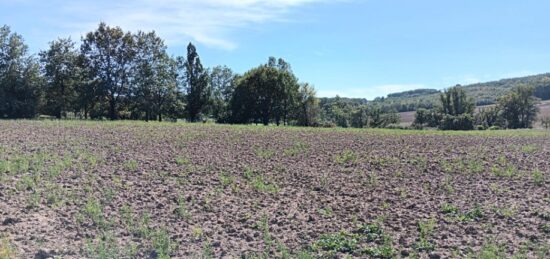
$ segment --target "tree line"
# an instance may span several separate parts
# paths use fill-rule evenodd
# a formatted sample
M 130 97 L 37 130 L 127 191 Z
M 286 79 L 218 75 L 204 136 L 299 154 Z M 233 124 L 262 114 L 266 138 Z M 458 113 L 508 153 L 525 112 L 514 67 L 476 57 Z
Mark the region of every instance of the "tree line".
M 49 43 L 48 48 L 35 55 L 30 54 L 21 35 L 12 32 L 8 26 L 0 27 L 0 119 L 34 118 L 40 115 L 58 118 L 157 120 L 185 118 L 189 122 L 213 120 L 219 123 L 264 124 L 335 127 L 378 128 L 397 126 L 400 120 L 397 108 L 384 105 L 379 101 L 369 102 L 365 99 L 336 98 L 317 98 L 315 89 L 311 84 L 299 81 L 288 62 L 283 59 L 271 57 L 266 62 L 240 75 L 223 65 L 205 69 L 195 46 L 189 42 L 185 56 L 172 56 L 167 53 L 167 47 L 162 39 L 153 31 L 132 33 L 100 22 L 97 29 L 84 35 L 79 44 L 69 38 L 61 38 Z M 527 128 L 532 126 L 537 114 L 535 88 L 521 85 L 498 99 L 497 104 L 474 113 L 475 103 L 460 85 L 440 93 L 438 97 L 440 104 L 417 109 L 414 127 L 436 127 L 442 129 L 467 130 L 477 128 Z M 427 89 L 392 95 L 392 98 L 404 98 L 408 96 L 420 96 L 434 92 Z
M 531 128 L 536 120 L 539 110 L 537 106 L 539 99 L 534 96 L 535 89 L 531 86 L 521 85 L 515 87 L 506 94 L 500 97 L 495 105 L 484 107 L 475 112 L 475 103 L 473 98 L 468 96 L 464 88 L 459 85 L 446 90 L 439 95 L 439 106 L 433 109 L 417 109 L 413 125 L 417 128 L 430 127 L 435 127 L 444 130 L 460 130 L 508 129 Z M 543 125 L 545 125 L 545 120 L 543 119 Z
M 301 82 L 293 72 L 290 64 L 283 59 L 270 57 L 267 62 L 240 75 L 223 65 L 205 69 L 195 46 L 189 42 L 185 56 L 172 56 L 167 53 L 167 47 L 162 39 L 154 32 L 127 32 L 118 27 L 113 27 L 101 22 L 97 29 L 84 35 L 79 43 L 67 38 L 61 38 L 49 43 L 48 48 L 35 55 L 30 54 L 22 36 L 11 31 L 8 26 L 0 27 L 0 118 L 11 119 L 50 116 L 57 118 L 158 120 L 183 118 L 191 122 L 211 120 L 221 123 L 252 123 L 307 126 L 380 127 L 396 122 L 395 112 L 388 115 L 381 109 L 352 105 L 337 98 L 330 104 L 323 103 L 317 98 L 315 89 L 311 84 Z
M 526 86 L 533 87 L 534 91 L 533 95 L 542 100 L 550 100 L 550 74 L 541 74 L 537 75 L 517 78 L 505 79 L 496 81 L 462 86 L 468 96 L 473 98 L 476 106 L 480 106 L 495 105 L 500 97 L 504 96 L 512 89 L 521 85 Z M 415 111 L 421 108 L 428 109 L 432 109 L 439 104 L 439 96 L 441 91 L 433 89 L 419 89 L 415 90 L 390 94 L 386 97 L 380 97 L 373 100 L 385 109 L 393 109 L 399 112 L 404 112 Z

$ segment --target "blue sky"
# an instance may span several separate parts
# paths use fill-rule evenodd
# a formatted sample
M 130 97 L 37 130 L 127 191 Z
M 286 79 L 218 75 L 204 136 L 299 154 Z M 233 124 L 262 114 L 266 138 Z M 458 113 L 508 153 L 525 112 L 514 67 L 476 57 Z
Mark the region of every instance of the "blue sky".
M 0 24 L 6 24 L 23 36 L 33 52 L 44 49 L 48 42 L 58 37 L 71 37 L 78 40 L 83 33 L 95 29 L 100 20 L 127 30 L 156 30 L 166 41 L 172 54 L 185 55 L 185 44 L 191 41 L 196 44 L 203 63 L 207 66 L 224 64 L 241 73 L 266 61 L 269 56 L 283 57 L 291 63 L 294 71 L 300 79 L 315 84 L 319 96 L 339 96 L 372 98 L 394 92 L 419 88 L 444 88 L 458 83 L 465 84 L 511 77 L 550 72 L 550 1 L 542 0 L 354 0 L 111 0 L 49 0 L 0 0 Z

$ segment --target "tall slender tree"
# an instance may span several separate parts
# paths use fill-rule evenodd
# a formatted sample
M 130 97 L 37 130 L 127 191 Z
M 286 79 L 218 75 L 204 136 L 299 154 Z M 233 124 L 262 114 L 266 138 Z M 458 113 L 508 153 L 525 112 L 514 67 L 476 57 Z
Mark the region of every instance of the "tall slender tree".
M 316 91 L 314 87 L 308 83 L 304 83 L 300 85 L 298 101 L 299 105 L 297 120 L 298 118 L 298 124 L 302 126 L 313 126 L 317 124 L 317 118 L 319 114 L 319 101 L 316 96 Z
M 208 72 L 203 67 L 201 63 L 200 58 L 195 47 L 192 43 L 189 43 L 187 50 L 187 57 L 182 68 L 184 72 L 185 79 L 186 101 L 186 110 L 188 121 L 195 122 L 200 119 L 201 113 L 208 103 L 210 99 L 210 90 L 208 82 Z

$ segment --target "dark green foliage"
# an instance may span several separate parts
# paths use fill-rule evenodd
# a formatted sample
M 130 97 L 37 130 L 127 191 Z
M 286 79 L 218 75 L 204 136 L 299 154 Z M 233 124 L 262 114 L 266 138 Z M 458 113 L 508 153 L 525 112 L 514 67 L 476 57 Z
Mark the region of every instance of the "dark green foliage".
M 476 114 L 475 115 L 475 124 L 481 126 L 485 128 L 489 128 L 493 126 L 502 126 L 504 122 L 502 116 L 500 115 L 502 115 L 498 106 L 489 106 L 491 107 L 480 108 Z
M 187 50 L 187 59 L 183 62 L 182 67 L 183 73 L 185 74 L 184 85 L 185 85 L 187 101 L 186 106 L 187 119 L 192 122 L 198 121 L 202 114 L 210 99 L 211 91 L 208 82 L 208 72 L 203 67 L 196 49 L 193 44 L 189 43 Z
M 83 39 L 81 47 L 81 51 L 83 58 L 84 66 L 89 70 L 87 74 L 89 76 L 88 80 L 92 81 L 97 87 L 96 98 L 100 101 L 105 100 L 108 104 L 108 117 L 113 120 L 119 118 L 122 102 L 127 99 L 130 92 L 130 80 L 132 63 L 136 54 L 134 37 L 128 32 L 124 32 L 120 27 L 109 27 L 105 23 L 101 23 L 96 31 L 88 33 Z
M 79 54 L 75 48 L 75 43 L 70 39 L 59 39 L 50 43 L 49 49 L 40 53 L 41 62 L 43 65 L 43 71 L 46 82 L 44 91 L 45 96 L 44 105 L 41 112 L 52 115 L 58 118 L 67 117 L 67 112 L 75 110 L 77 98 L 76 86 L 82 81 L 80 69 L 78 62 Z
M 369 126 L 372 128 L 384 128 L 392 124 L 398 124 L 400 120 L 400 119 L 399 115 L 395 112 L 384 112 L 381 107 L 377 106 L 374 106 L 369 109 Z
M 445 130 L 473 130 L 474 128 L 474 120 L 472 115 L 470 114 L 462 114 L 460 115 L 455 115 L 457 116 L 449 115 L 444 115 L 440 125 L 440 129 Z
M 533 96 L 534 90 L 532 87 L 526 86 L 518 86 L 509 93 L 498 100 L 498 105 L 507 128 L 513 129 L 522 128 L 531 128 L 536 118 L 538 112 L 537 103 L 537 99 Z
M 136 49 L 136 55 L 133 70 L 133 82 L 132 93 L 133 113 L 132 117 L 145 120 L 156 119 L 162 122 L 163 114 L 167 114 L 173 117 L 178 115 L 174 110 L 178 104 L 177 79 L 177 62 L 168 56 L 164 42 L 153 32 L 147 33 L 139 32 L 135 35 Z
M 442 118 L 439 125 L 439 128 L 445 130 L 472 130 L 474 127 L 474 120 L 473 116 L 474 108 L 474 103 L 466 94 L 465 90 L 460 86 L 456 86 L 446 90 L 440 94 L 440 106 L 438 110 Z
M 369 117 L 368 110 L 366 106 L 361 106 L 352 111 L 351 116 L 351 127 L 357 128 L 361 128 L 368 127 L 369 123 Z
M 232 122 L 237 123 L 248 123 L 252 122 L 267 125 L 273 121 L 278 125 L 282 122 L 287 124 L 291 114 L 297 104 L 297 99 L 300 94 L 298 81 L 290 69 L 288 63 L 281 59 L 276 63 L 274 58 L 270 58 L 268 64 L 262 65 L 247 72 L 238 80 L 231 103 Z
M 210 102 L 209 112 L 217 122 L 226 123 L 230 121 L 230 107 L 229 107 L 231 98 L 233 95 L 237 79 L 237 75 L 235 75 L 231 69 L 225 66 L 217 66 L 212 69 L 209 77 L 211 89 L 212 89 L 211 94 L 212 94 Z
M 418 128 L 422 128 L 426 125 L 430 127 L 437 127 L 443 130 L 474 130 L 474 125 L 478 125 L 483 128 L 487 128 L 497 124 L 502 120 L 499 120 L 499 110 L 496 108 L 487 108 L 485 109 L 474 117 L 474 104 L 472 99 L 467 96 L 462 86 L 456 86 L 447 90 L 440 94 L 440 106 L 436 109 L 431 110 L 421 109 L 417 111 L 413 125 Z
M 550 117 L 546 117 L 548 118 L 541 118 L 541 122 L 542 126 L 546 129 L 550 129 Z
M 319 102 L 316 96 L 316 92 L 313 86 L 312 86 L 307 83 L 304 83 L 300 85 L 297 101 L 298 105 L 296 113 L 297 120 L 297 124 L 301 126 L 316 126 L 319 124 L 318 120 L 318 116 L 320 112 Z
M 40 103 L 42 80 L 40 76 L 40 68 L 36 60 L 28 55 L 28 47 L 25 45 L 22 37 L 16 33 L 12 33 L 9 27 L 5 26 L 0 27 L 0 118 L 31 118 L 35 116 Z
M 393 110 L 388 110 L 375 103 L 369 103 L 364 99 L 358 99 L 342 98 L 338 96 L 334 98 L 320 98 L 321 114 L 321 120 L 323 124 L 334 124 L 337 126 L 347 128 L 347 127 L 362 128 L 372 127 L 373 128 L 383 128 L 393 124 L 398 124 L 400 120 L 399 115 Z
M 465 90 L 459 85 L 455 86 L 446 90 L 440 94 L 440 105 L 441 103 L 440 112 L 443 114 L 453 116 L 457 116 L 465 114 L 473 114 L 475 106 L 473 100 L 469 98 L 466 94 Z
M 418 108 L 415 114 L 415 119 L 413 123 L 413 126 L 420 128 L 423 128 L 425 124 L 427 124 L 429 120 L 429 115 L 430 111 L 426 109 L 422 108 Z

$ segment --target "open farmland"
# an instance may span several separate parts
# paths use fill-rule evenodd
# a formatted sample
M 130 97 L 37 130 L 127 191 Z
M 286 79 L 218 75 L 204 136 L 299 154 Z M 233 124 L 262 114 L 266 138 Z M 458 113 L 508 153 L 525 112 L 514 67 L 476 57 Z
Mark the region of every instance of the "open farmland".
M 548 258 L 550 247 L 550 134 L 544 131 L 454 132 L 319 129 L 162 123 L 1 121 L 0 126 L 0 255 L 26 258 L 56 256 L 63 258 L 207 258 L 211 257 L 294 258 L 341 257 L 347 254 L 353 257 L 472 257 L 517 256 Z

